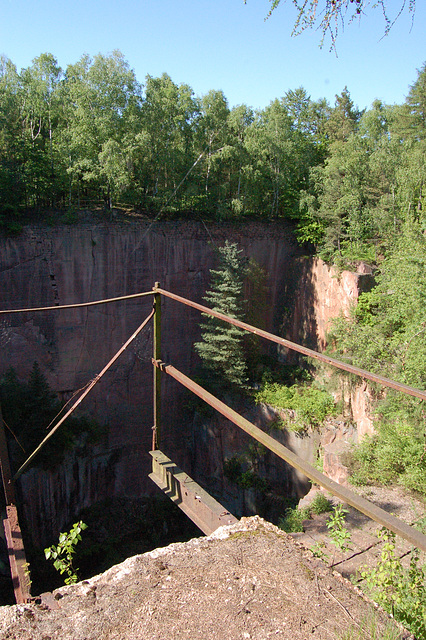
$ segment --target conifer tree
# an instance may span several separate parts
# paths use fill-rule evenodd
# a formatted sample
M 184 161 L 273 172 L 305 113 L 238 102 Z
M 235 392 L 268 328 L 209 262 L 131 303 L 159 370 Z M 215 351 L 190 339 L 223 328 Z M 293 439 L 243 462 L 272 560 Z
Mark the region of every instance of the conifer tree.
M 242 340 L 245 332 L 239 328 L 206 315 L 206 320 L 201 324 L 202 334 L 202 341 L 194 344 L 195 349 L 202 361 L 204 368 L 216 383 L 242 387 L 246 386 L 247 378 L 247 367 L 243 349 Z M 242 299 L 243 281 L 246 265 L 237 244 L 226 241 L 224 246 L 219 248 L 219 266 L 217 270 L 210 269 L 211 279 L 211 289 L 207 291 L 204 299 L 209 307 L 216 311 L 223 313 L 232 317 L 242 319 L 243 311 Z

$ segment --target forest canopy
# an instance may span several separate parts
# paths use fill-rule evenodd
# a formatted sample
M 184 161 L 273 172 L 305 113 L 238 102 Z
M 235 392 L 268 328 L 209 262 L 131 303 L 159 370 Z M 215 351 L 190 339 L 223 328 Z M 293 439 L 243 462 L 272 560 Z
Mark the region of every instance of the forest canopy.
M 54 56 L 47 52 L 34 59 L 31 66 L 18 72 L 14 63 L 3 55 L 0 59 L 0 225 L 10 231 L 18 231 L 26 212 L 54 211 L 59 220 L 72 220 L 74 210 L 122 207 L 150 216 L 184 216 L 236 220 L 251 217 L 286 220 L 295 226 L 298 240 L 316 246 L 324 258 L 331 260 L 367 258 L 374 261 L 390 245 L 409 219 L 425 228 L 424 201 L 426 118 L 426 69 L 421 68 L 404 104 L 388 106 L 377 100 L 368 111 L 360 111 L 354 104 L 346 86 L 331 106 L 325 99 L 313 100 L 303 87 L 291 89 L 258 112 L 244 104 L 230 108 L 223 91 L 214 90 L 197 97 L 188 84 L 177 84 L 165 73 L 160 78 L 147 75 L 142 85 L 119 50 L 108 55 L 84 56 L 63 70 Z

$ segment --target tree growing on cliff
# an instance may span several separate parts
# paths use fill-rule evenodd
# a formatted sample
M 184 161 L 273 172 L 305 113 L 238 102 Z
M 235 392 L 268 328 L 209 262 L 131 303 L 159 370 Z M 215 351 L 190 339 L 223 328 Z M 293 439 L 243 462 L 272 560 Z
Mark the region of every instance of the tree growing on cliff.
M 245 332 L 241 329 L 205 314 L 206 319 L 201 326 L 202 331 L 201 340 L 194 345 L 196 351 L 200 357 L 205 370 L 214 383 L 243 387 L 247 384 L 247 366 L 242 341 Z M 217 270 L 210 269 L 211 279 L 211 289 L 207 291 L 204 299 L 209 307 L 214 310 L 232 317 L 241 319 L 243 312 L 243 279 L 246 268 L 246 263 L 236 243 L 230 243 L 226 241 L 224 246 L 218 248 L 219 258 L 219 266 Z

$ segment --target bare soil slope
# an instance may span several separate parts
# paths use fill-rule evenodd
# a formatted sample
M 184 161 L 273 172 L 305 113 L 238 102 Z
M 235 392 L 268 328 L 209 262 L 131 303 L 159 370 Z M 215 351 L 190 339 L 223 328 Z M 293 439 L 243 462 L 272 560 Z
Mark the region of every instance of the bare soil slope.
M 290 536 L 256 516 L 242 519 L 238 524 L 220 529 L 211 536 L 173 545 L 131 558 L 103 574 L 73 586 L 62 588 L 53 594 L 57 610 L 35 604 L 0 608 L 0 640 L 144 640 L 213 638 L 217 640 L 282 638 L 296 640 L 381 638 L 383 630 L 391 625 L 396 634 L 385 638 L 407 638 L 386 615 L 367 602 L 347 580 L 334 573 Z

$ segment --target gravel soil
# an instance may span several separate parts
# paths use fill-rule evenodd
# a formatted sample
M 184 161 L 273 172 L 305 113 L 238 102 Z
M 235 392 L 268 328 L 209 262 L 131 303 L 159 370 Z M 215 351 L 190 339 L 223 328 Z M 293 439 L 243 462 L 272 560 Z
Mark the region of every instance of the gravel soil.
M 367 640 L 409 638 L 389 617 L 371 603 L 341 575 L 329 568 L 296 540 L 269 523 L 256 516 L 242 519 L 238 524 L 221 528 L 211 536 L 194 539 L 187 543 L 178 543 L 131 558 L 100 575 L 72 586 L 62 588 L 43 598 L 41 602 L 0 608 L 0 640 L 128 640 L 192 640 L 212 638 L 216 640 L 282 638 L 290 640 Z

